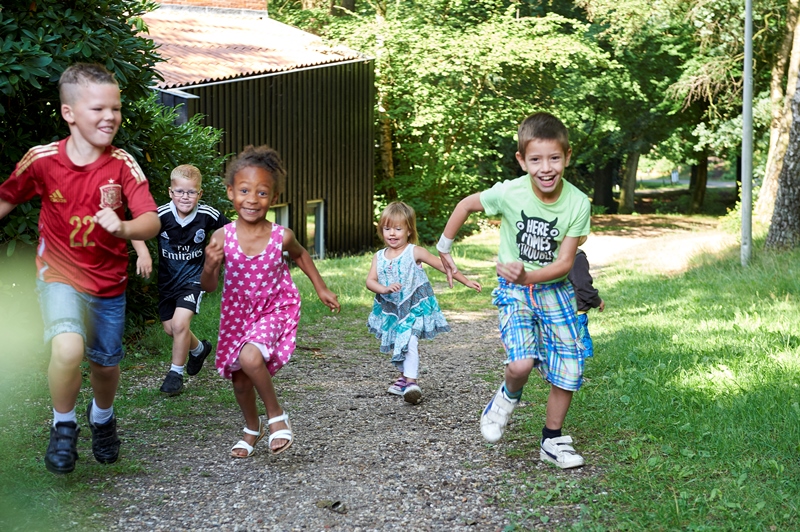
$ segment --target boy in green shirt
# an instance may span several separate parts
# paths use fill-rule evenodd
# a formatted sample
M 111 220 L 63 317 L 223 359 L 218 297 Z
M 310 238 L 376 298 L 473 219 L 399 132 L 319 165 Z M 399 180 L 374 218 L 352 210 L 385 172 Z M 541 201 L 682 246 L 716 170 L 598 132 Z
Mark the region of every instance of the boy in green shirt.
M 536 368 L 551 386 L 547 404 L 545 425 L 542 432 L 540 458 L 564 469 L 584 465 L 584 459 L 573 449 L 571 436 L 562 435 L 561 430 L 574 393 L 581 386 L 585 353 L 578 331 L 574 290 L 567 278 L 575 257 L 579 238 L 589 233 L 591 208 L 587 196 L 561 177 L 571 157 L 567 128 L 559 119 L 547 113 L 535 113 L 524 120 L 519 127 L 517 161 L 527 174 L 519 178 L 495 184 L 491 189 L 463 198 L 451 215 L 437 246 L 452 287 L 452 276 L 458 270 L 450 254 L 453 238 L 472 212 L 484 211 L 490 215 L 502 215 L 497 268 L 499 286 L 493 292 L 493 303 L 498 307 L 500 333 L 507 353 L 504 382 L 481 414 L 481 431 L 487 442 L 499 441 L 532 369 Z

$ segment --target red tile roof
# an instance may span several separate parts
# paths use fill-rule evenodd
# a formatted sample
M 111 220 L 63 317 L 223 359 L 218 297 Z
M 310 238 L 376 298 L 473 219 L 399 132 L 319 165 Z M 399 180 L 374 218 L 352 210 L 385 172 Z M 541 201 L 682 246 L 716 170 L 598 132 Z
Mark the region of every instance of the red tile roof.
M 208 10 L 197 10 L 162 7 L 142 17 L 148 27 L 148 37 L 160 45 L 159 52 L 165 62 L 157 64 L 157 69 L 165 80 L 158 83 L 158 88 L 175 88 L 254 75 L 285 71 L 299 68 L 364 58 L 359 52 L 342 47 L 331 48 L 325 45 L 317 36 L 268 18 L 265 13 L 255 12 L 251 14 Z

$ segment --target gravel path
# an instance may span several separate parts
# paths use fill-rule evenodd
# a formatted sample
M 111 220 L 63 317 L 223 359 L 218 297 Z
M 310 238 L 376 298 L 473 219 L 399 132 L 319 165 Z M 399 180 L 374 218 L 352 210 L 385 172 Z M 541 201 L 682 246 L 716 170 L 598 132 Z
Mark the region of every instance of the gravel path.
M 296 440 L 292 448 L 277 457 L 269 456 L 265 439 L 251 459 L 233 460 L 226 455 L 240 428 L 240 415 L 236 406 L 205 423 L 215 425 L 197 441 L 186 430 L 176 429 L 175 437 L 163 436 L 157 443 L 160 452 L 152 453 L 152 438 L 128 427 L 124 436 L 128 451 L 144 461 L 145 475 L 114 477 L 114 494 L 107 502 L 118 510 L 112 530 L 202 530 L 220 528 L 226 530 L 382 530 L 402 528 L 413 530 L 502 530 L 508 509 L 498 502 L 504 498 L 504 477 L 511 471 L 545 466 L 529 459 L 507 458 L 505 445 L 486 445 L 479 434 L 478 415 L 494 386 L 474 375 L 494 375 L 499 383 L 502 355 L 493 311 L 448 315 L 453 332 L 421 344 L 423 402 L 413 407 L 385 390 L 395 376 L 384 356 L 377 355 L 377 343 L 366 334 L 364 344 L 343 346 L 332 353 L 300 351 L 278 375 L 276 387 L 293 425 Z M 149 450 L 140 442 L 147 437 Z
M 366 333 L 322 353 L 301 349 L 276 378 L 276 388 L 293 425 L 296 440 L 292 448 L 277 457 L 269 456 L 265 438 L 251 459 L 235 460 L 227 455 L 241 428 L 241 416 L 234 402 L 213 416 L 199 408 L 195 420 L 178 420 L 157 434 L 146 434 L 122 423 L 123 452 L 142 462 L 141 474 L 117 475 L 96 481 L 113 485 L 106 502 L 117 511 L 102 527 L 113 530 L 397 530 L 501 530 L 509 524 L 509 512 L 526 512 L 516 507 L 508 477 L 524 472 L 541 479 L 552 477 L 574 480 L 601 473 L 592 465 L 591 449 L 581 449 L 588 462 L 586 467 L 563 472 L 541 463 L 531 442 L 515 433 L 513 420 L 505 439 L 495 446 L 486 444 L 479 433 L 478 414 L 501 380 L 503 354 L 493 310 L 447 314 L 453 332 L 421 344 L 423 402 L 415 407 L 385 392 L 394 375 L 386 358 L 377 353 L 377 342 Z M 723 246 L 715 227 L 673 225 L 666 228 L 658 225 L 595 232 L 584 247 L 596 272 L 618 260 L 672 272 L 680 271 L 698 248 Z M 578 510 L 552 502 L 536 511 L 548 517 L 547 524 L 536 520 L 537 529 L 566 529 Z M 212 386 L 232 395 L 228 385 L 207 369 L 201 386 Z M 605 216 L 608 224 L 632 222 Z M 159 386 L 155 381 L 132 386 Z

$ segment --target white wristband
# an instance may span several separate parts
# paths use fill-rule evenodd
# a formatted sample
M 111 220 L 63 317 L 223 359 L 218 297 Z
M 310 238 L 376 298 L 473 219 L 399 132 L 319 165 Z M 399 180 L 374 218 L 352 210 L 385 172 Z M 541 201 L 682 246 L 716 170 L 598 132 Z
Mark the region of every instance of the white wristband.
M 442 234 L 437 244 L 436 248 L 440 253 L 444 253 L 449 254 L 454 240 L 446 237 L 444 234 Z

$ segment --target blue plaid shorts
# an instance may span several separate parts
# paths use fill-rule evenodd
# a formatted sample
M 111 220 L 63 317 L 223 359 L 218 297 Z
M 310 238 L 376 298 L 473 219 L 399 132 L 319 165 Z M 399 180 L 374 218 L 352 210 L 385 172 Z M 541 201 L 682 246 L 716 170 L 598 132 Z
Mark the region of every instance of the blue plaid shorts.
M 581 341 L 572 284 L 567 280 L 548 284 L 516 285 L 499 277 L 499 286 L 493 292 L 493 303 L 498 307 L 500 335 L 507 353 L 505 364 L 524 359 L 534 358 L 534 365 L 546 381 L 561 389 L 575 391 L 581 387 L 586 349 Z

